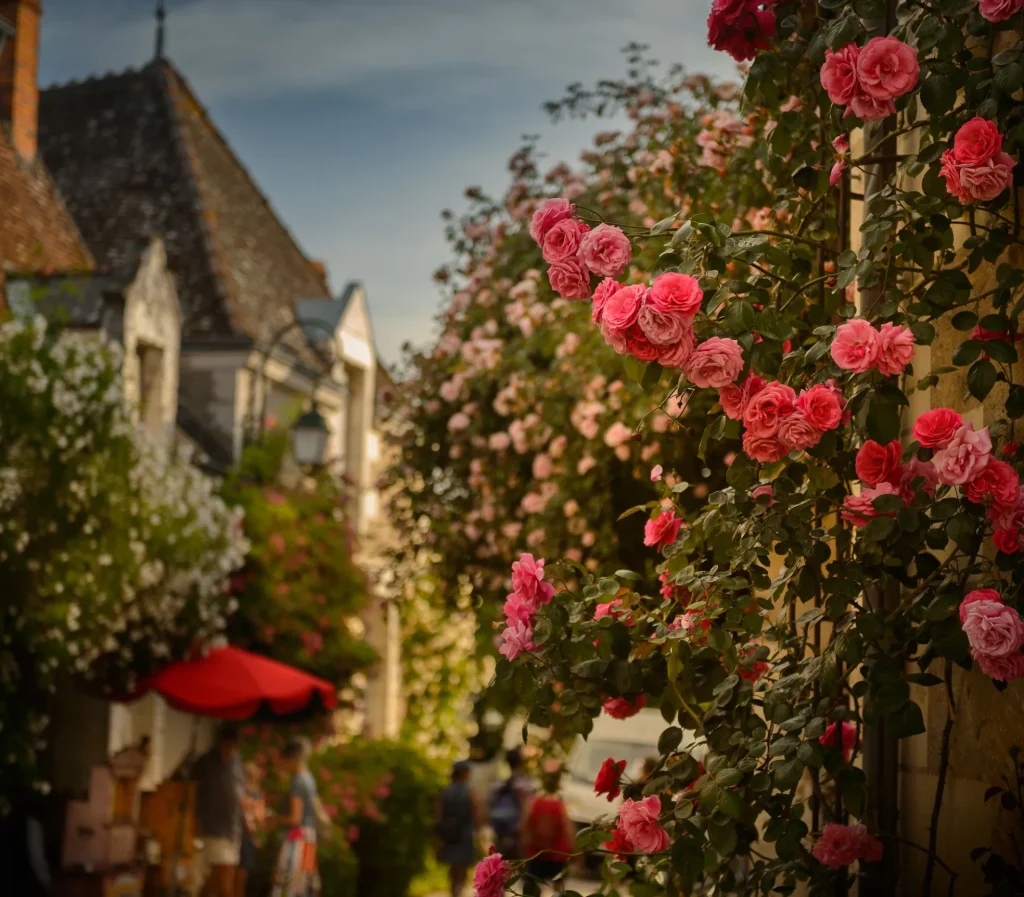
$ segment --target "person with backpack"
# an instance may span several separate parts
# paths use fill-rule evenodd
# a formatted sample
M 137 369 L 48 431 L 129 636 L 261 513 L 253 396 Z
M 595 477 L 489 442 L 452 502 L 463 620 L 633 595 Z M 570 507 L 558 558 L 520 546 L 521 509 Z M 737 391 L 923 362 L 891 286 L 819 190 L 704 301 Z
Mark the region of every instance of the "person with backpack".
M 522 858 L 520 839 L 523 807 L 532 799 L 534 792 L 533 783 L 525 773 L 521 752 L 514 748 L 508 751 L 506 757 L 510 770 L 510 776 L 494 789 L 488 803 L 489 824 L 494 834 L 496 851 L 506 858 L 514 860 Z
M 526 870 L 530 876 L 543 882 L 551 882 L 556 893 L 564 892 L 564 874 L 574 848 L 574 835 L 573 826 L 564 803 L 559 795 L 562 768 L 557 765 L 546 770 L 542 781 L 543 793 L 531 801 L 525 808 L 521 834 L 524 855 L 528 860 Z
M 437 852 L 439 861 L 448 866 L 451 897 L 460 897 L 468 875 L 468 871 L 476 859 L 475 834 L 482 821 L 478 805 L 469 785 L 470 765 L 463 760 L 453 764 L 450 784 L 445 787 L 438 797 L 435 809 L 436 835 L 438 844 Z

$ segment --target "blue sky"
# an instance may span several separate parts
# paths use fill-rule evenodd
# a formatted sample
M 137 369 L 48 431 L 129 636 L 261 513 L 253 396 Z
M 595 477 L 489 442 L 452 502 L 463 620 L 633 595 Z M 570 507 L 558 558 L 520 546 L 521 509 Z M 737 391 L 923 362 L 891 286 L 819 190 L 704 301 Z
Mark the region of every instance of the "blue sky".
M 325 260 L 336 293 L 351 278 L 366 284 L 379 349 L 387 362 L 398 361 L 402 342 L 428 340 L 439 301 L 430 273 L 448 258 L 439 213 L 446 207 L 459 208 L 464 187 L 475 183 L 496 192 L 506 184 L 505 162 L 524 134 L 538 134 L 551 163 L 573 159 L 599 126 L 592 122 L 549 123 L 540 107 L 545 100 L 561 97 L 566 83 L 621 76 L 625 67 L 619 49 L 632 40 L 650 44 L 655 58 L 683 63 L 689 71 L 732 77 L 732 60 L 705 47 L 705 23 L 709 0 L 167 0 L 167 53 L 187 78 L 309 256 Z M 144 64 L 153 53 L 153 0 L 45 0 L 40 79 L 43 85 Z

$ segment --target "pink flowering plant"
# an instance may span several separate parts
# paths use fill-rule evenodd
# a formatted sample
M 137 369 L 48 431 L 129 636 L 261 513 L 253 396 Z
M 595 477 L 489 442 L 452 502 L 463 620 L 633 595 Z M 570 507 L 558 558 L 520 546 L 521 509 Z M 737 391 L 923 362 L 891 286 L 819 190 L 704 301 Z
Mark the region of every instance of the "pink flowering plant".
M 610 572 L 541 535 L 521 532 L 520 549 L 555 591 L 530 596 L 516 572 L 500 624 L 498 682 L 515 691 L 533 723 L 587 734 L 601 712 L 622 720 L 655 706 L 665 719 L 660 762 L 642 794 L 581 837 L 578 848 L 634 856 L 681 894 L 710 879 L 722 891 L 845 893 L 859 876 L 861 893 L 890 894 L 907 872 L 901 852 L 922 853 L 919 891 L 962 874 L 938 853 L 956 712 L 966 676 L 996 695 L 1024 678 L 1022 460 L 1015 431 L 1024 409 L 1017 340 L 1024 290 L 1018 173 L 1024 130 L 1017 93 L 1024 82 L 1021 4 L 824 3 L 716 3 L 710 9 L 709 43 L 749 63 L 739 129 L 705 115 L 696 142 L 676 146 L 717 175 L 706 196 L 685 192 L 659 221 L 608 189 L 592 200 L 570 183 L 537 204 L 515 229 L 525 258 L 541 258 L 539 278 L 590 328 L 577 336 L 596 357 L 621 356 L 626 377 L 651 395 L 651 414 L 667 404 L 702 411 L 675 467 L 661 443 L 658 472 L 634 479 L 635 504 L 616 519 L 643 518 L 646 560 Z M 933 730 L 939 746 L 929 825 L 902 821 L 884 767 L 898 761 L 899 741 Z M 693 458 L 724 473 L 726 483 L 701 496 L 690 483 Z M 639 448 L 657 437 L 647 419 L 622 414 L 615 441 L 632 432 Z M 772 193 L 764 216 L 749 216 L 748 197 L 767 187 Z M 535 326 L 561 341 L 566 329 L 546 315 Z M 924 712 L 929 688 L 942 688 L 941 711 Z M 611 860 L 605 874 L 620 881 L 627 868 Z M 536 489 L 548 468 L 541 464 L 524 486 Z M 503 885 L 519 871 L 494 861 Z M 600 96 L 577 92 L 577 103 L 600 105 Z M 614 519 L 607 507 L 587 524 Z M 574 502 L 590 487 L 578 479 Z M 707 750 L 698 767 L 693 744 Z

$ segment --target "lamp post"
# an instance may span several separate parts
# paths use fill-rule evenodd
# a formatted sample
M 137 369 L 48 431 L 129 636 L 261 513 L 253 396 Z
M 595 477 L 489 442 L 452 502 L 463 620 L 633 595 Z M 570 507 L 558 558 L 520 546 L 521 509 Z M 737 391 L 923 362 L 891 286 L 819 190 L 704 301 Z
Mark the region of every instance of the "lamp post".
M 299 417 L 291 429 L 291 438 L 293 454 L 298 464 L 304 467 L 319 467 L 324 464 L 329 434 L 327 423 L 317 408 L 315 394 L 326 373 L 322 372 L 315 379 L 311 392 L 313 397 L 311 408 Z M 265 388 L 261 400 L 261 405 L 258 419 L 254 414 L 257 386 L 265 383 L 267 365 L 274 350 L 285 336 L 294 329 L 310 327 L 319 328 L 330 336 L 334 337 L 334 330 L 324 322 L 316 319 L 295 319 L 276 331 L 267 348 L 263 353 L 263 359 L 250 391 L 247 433 L 249 441 L 261 441 L 265 431 L 267 396 Z

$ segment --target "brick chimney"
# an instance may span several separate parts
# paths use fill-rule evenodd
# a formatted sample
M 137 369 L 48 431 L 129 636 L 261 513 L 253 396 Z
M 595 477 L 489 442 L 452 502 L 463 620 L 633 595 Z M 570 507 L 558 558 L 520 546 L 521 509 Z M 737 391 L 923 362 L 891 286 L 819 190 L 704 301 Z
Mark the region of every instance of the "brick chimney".
M 23 159 L 31 161 L 36 157 L 39 90 L 37 81 L 40 19 L 42 11 L 39 0 L 0 0 L 0 15 L 15 28 L 14 36 L 5 41 L 0 59 L 0 117 L 9 128 L 14 148 Z

